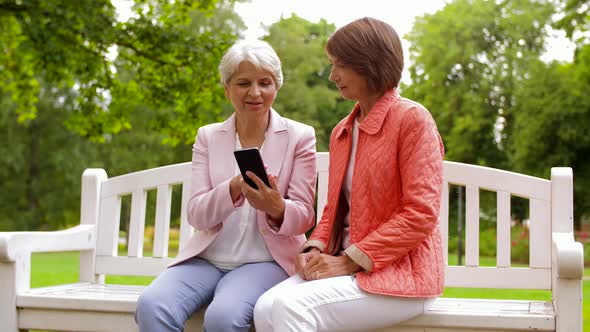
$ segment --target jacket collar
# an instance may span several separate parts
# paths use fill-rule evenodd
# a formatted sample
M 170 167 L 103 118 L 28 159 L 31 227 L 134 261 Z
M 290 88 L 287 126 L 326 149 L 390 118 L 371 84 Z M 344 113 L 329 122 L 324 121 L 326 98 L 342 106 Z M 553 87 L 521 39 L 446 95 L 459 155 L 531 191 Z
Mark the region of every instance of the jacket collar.
M 266 133 L 276 133 L 286 131 L 287 127 L 283 118 L 271 107 L 270 114 L 269 125 Z M 225 120 L 217 130 L 224 132 L 229 132 L 230 134 L 234 134 L 236 130 L 236 116 L 235 111 L 230 117 Z
M 269 126 L 268 126 L 262 154 L 262 158 L 267 167 L 267 172 L 278 176 L 284 159 L 286 154 L 289 138 L 286 120 L 282 117 L 275 110 L 271 108 L 270 113 Z M 228 158 L 233 159 L 233 151 L 235 150 L 236 116 L 234 113 L 220 125 L 216 131 L 215 138 L 215 153 L 210 153 L 210 158 L 213 158 L 213 164 L 220 165 L 220 173 L 225 174 L 221 177 L 226 177 L 232 175 L 234 171 L 234 163 L 227 163 Z
M 359 130 L 362 130 L 370 135 L 376 134 L 381 128 L 385 118 L 394 101 L 400 98 L 398 91 L 396 89 L 392 89 L 385 92 L 377 101 L 365 119 L 359 126 Z M 355 119 L 360 111 L 360 105 L 356 103 L 352 111 L 344 120 L 339 130 L 335 136 L 339 139 L 343 133 L 351 130 Z

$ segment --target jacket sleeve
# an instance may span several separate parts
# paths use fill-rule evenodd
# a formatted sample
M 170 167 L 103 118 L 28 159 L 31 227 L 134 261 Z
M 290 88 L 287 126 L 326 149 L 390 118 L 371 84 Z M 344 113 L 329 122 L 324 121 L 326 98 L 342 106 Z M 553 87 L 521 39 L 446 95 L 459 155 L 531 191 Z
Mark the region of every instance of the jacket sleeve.
M 427 238 L 438 225 L 443 176 L 443 162 L 444 148 L 434 121 L 426 110 L 418 108 L 408 112 L 403 121 L 399 141 L 399 169 L 401 181 L 402 199 L 399 211 L 393 218 L 383 223 L 360 241 L 347 248 L 344 252 L 367 271 L 378 270 L 389 265 L 415 248 Z
M 201 127 L 198 131 L 193 147 L 190 197 L 187 206 L 187 214 L 188 222 L 198 230 L 206 230 L 212 228 L 225 220 L 235 208 L 231 198 L 229 186 L 231 178 L 213 187 L 210 179 L 209 166 L 209 155 L 207 133 L 207 127 Z
M 316 141 L 314 128 L 310 126 L 306 126 L 303 134 L 295 146 L 293 168 L 286 193 L 285 202 L 285 208 L 283 221 L 280 227 L 276 233 L 280 235 L 291 236 L 303 234 L 314 226 L 315 220 L 314 203 L 317 174 L 316 167 Z M 270 226 L 273 222 L 270 220 L 266 220 Z

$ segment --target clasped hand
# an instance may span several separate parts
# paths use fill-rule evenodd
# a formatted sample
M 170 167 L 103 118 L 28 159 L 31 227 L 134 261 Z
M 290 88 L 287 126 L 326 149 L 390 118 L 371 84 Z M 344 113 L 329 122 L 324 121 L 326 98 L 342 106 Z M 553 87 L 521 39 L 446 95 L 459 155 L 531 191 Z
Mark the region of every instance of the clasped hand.
M 312 248 L 310 251 L 299 254 L 296 260 L 296 272 L 305 280 L 317 280 L 325 278 L 348 275 L 361 270 L 361 267 L 346 255 L 338 256 L 334 256 L 321 253 L 317 248 Z
M 258 189 L 250 187 L 243 179 L 241 175 L 238 175 L 231 180 L 230 187 L 230 191 L 234 200 L 239 196 L 240 192 L 253 208 L 257 209 L 264 212 L 274 220 L 282 221 L 284 215 L 285 203 L 279 191 L 276 176 L 269 174 L 268 176 L 271 187 L 270 188 L 257 176 L 249 171 L 245 174 L 257 185 Z

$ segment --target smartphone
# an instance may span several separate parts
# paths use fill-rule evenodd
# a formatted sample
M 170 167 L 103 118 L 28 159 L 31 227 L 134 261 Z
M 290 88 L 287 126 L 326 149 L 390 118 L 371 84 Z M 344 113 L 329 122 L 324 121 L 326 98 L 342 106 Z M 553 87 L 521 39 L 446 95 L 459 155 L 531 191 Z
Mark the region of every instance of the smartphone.
M 250 171 L 257 175 L 269 188 L 270 185 L 263 161 L 259 152 L 258 148 L 254 147 L 234 151 L 234 155 L 239 167 L 240 171 L 245 182 L 249 184 L 252 188 L 258 189 L 257 185 L 246 174 L 247 171 Z

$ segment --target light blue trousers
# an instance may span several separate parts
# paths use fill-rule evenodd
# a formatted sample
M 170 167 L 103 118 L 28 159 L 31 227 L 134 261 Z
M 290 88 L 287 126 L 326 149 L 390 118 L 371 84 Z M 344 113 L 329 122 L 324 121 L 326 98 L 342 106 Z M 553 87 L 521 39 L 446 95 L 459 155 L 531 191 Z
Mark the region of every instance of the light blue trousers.
M 178 265 L 168 268 L 162 273 L 143 291 L 138 300 L 135 318 L 141 332 L 183 331 L 185 322 L 204 305 L 210 302 L 204 317 L 204 330 L 210 332 L 235 331 L 248 331 L 251 325 L 254 307 L 259 297 L 266 291 L 287 278 L 287 273 L 275 262 L 267 262 L 246 264 L 233 270 L 226 270 L 220 269 L 203 259 L 196 257 Z

